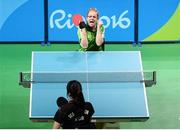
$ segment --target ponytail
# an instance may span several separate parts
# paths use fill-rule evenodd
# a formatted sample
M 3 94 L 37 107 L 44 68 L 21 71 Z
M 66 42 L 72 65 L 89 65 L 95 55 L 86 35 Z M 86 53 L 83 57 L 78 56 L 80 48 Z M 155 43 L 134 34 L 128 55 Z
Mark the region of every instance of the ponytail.
M 85 101 L 82 91 L 82 87 L 79 81 L 73 80 L 71 81 L 69 81 L 67 85 L 67 94 L 74 99 L 73 100 L 73 101 L 75 104 L 76 105 L 82 108 L 84 107 Z
M 84 97 L 82 91 L 80 93 L 79 91 L 76 102 L 77 104 L 78 105 L 82 107 L 84 107 L 85 102 Z

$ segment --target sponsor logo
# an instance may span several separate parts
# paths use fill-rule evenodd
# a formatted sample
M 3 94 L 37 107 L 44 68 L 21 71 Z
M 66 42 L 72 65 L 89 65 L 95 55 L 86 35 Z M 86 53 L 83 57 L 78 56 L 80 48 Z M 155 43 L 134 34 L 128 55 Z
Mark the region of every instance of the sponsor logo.
M 65 28 L 70 29 L 74 27 L 75 25 L 73 24 L 71 18 L 72 20 L 72 14 L 68 13 L 68 15 L 64 10 L 60 9 L 58 10 L 56 10 L 52 12 L 49 19 L 50 27 L 51 29 L 55 28 L 55 27 L 59 29 L 63 29 Z M 98 19 L 101 20 L 103 23 L 105 28 L 110 28 L 114 29 L 117 28 L 126 29 L 130 27 L 131 23 L 131 22 L 130 18 L 127 17 L 128 13 L 128 10 L 126 10 L 119 15 L 118 16 L 116 15 L 110 16 L 112 17 L 106 16 L 102 16 Z M 84 16 L 83 19 L 85 20 Z M 56 17 L 59 16 L 58 18 Z

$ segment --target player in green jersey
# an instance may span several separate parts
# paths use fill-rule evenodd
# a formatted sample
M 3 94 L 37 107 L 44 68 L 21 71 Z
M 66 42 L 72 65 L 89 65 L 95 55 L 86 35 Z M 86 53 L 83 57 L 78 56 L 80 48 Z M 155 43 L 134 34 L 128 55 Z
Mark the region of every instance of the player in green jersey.
M 86 25 L 84 21 L 80 22 L 78 30 L 78 35 L 80 46 L 80 51 L 103 51 L 104 49 L 104 34 L 105 30 L 102 22 L 97 19 L 99 19 L 99 15 L 98 11 L 94 8 L 90 8 L 87 14 L 86 21 L 87 19 L 87 21 Z

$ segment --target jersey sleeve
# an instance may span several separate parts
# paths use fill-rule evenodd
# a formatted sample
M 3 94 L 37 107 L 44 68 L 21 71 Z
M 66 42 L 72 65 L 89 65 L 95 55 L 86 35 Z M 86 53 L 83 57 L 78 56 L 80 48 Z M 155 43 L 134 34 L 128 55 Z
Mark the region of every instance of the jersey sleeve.
M 55 121 L 61 124 L 63 123 L 63 114 L 61 110 L 57 110 L 56 114 L 55 112 L 54 121 Z
M 86 102 L 86 107 L 89 111 L 88 115 L 91 117 L 94 113 L 95 112 L 93 106 L 90 102 Z

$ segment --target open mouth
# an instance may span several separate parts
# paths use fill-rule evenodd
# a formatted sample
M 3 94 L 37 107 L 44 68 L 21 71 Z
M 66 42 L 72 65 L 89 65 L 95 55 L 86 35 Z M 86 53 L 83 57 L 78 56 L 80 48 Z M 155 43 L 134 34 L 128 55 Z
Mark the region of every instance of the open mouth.
M 95 21 L 94 20 L 90 20 L 89 23 L 95 23 Z

